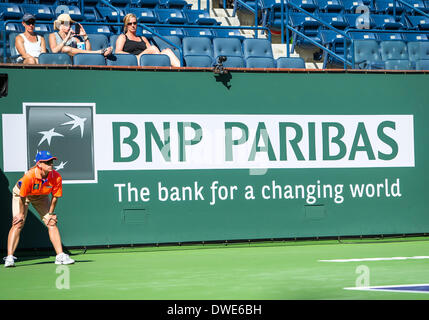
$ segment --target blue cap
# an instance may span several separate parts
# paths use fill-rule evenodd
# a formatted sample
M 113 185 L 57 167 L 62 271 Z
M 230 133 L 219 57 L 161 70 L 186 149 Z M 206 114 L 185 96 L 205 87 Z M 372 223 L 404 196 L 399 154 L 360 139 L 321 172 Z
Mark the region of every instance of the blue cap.
M 57 160 L 58 159 L 54 156 L 48 151 L 39 151 L 36 155 L 36 163 L 40 161 L 48 161 L 52 159 L 53 159 Z
M 32 20 L 36 20 L 35 16 L 29 13 L 25 13 L 23 16 L 22 20 L 25 22 Z

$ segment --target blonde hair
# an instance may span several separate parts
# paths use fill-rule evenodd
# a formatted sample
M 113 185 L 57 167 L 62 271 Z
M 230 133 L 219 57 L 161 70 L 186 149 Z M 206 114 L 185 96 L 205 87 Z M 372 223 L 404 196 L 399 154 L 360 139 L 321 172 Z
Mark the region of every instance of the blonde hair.
M 137 18 L 135 14 L 131 13 L 130 13 L 126 15 L 125 16 L 123 22 L 124 20 L 124 33 L 128 32 L 127 31 L 127 26 L 129 22 L 132 19 L 130 18 L 135 18 L 137 21 Z

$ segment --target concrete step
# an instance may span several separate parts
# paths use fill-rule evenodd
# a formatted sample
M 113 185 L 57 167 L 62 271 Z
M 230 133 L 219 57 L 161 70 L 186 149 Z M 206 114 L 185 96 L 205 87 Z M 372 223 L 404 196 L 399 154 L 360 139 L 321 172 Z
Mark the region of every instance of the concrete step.
M 276 59 L 280 57 L 286 57 L 287 55 L 287 49 L 286 44 L 272 44 L 272 49 L 274 58 Z M 289 48 L 290 52 L 290 57 L 299 57 L 299 54 L 295 52 L 293 54 L 291 50 L 292 46 L 291 44 Z

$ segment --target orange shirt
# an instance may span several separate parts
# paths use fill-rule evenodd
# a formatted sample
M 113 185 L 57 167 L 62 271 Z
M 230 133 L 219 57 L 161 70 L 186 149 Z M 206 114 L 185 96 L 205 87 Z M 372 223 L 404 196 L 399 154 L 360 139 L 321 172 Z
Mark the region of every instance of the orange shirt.
M 46 179 L 42 179 L 41 175 L 41 171 L 38 167 L 34 167 L 25 173 L 25 175 L 18 181 L 18 185 L 20 185 L 20 196 L 23 197 L 35 195 L 47 195 L 51 193 L 56 197 L 62 197 L 62 178 L 60 174 L 54 170 L 51 171 Z

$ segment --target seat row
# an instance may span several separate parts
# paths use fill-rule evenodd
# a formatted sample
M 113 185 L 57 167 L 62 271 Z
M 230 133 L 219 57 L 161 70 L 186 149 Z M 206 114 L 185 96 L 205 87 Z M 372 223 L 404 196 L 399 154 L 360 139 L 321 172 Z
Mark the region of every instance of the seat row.
M 429 70 L 429 42 L 413 41 L 409 42 L 399 41 L 383 41 L 379 42 L 375 40 L 355 40 L 354 45 L 355 63 L 359 69 L 377 69 L 400 70 Z
M 159 54 L 146 54 L 141 56 L 138 63 L 136 56 L 128 54 L 115 54 L 111 55 L 106 58 L 99 54 L 84 53 L 76 54 L 72 59 L 69 55 L 62 53 L 42 53 L 39 57 L 39 63 L 42 64 L 65 65 L 86 66 L 128 66 L 135 67 L 139 65 L 141 66 L 162 67 L 170 67 L 170 60 L 167 55 Z M 264 65 L 261 62 L 246 68 L 263 68 L 267 67 L 272 68 L 282 68 L 305 69 L 305 63 L 302 58 L 292 57 L 280 57 L 274 61 L 274 64 Z M 210 68 L 215 65 L 207 63 L 203 58 L 199 60 L 193 60 L 192 67 Z M 241 65 L 239 67 L 246 67 Z
M 208 12 L 204 10 L 194 10 L 186 6 L 183 9 L 179 8 L 160 8 L 156 7 L 152 8 L 129 6 L 129 3 L 126 7 L 120 8 L 116 8 L 107 6 L 98 1 L 94 6 L 86 5 L 82 11 L 78 6 L 72 5 L 65 5 L 59 2 L 53 5 L 46 4 L 26 3 L 17 3 L 10 2 L 6 3 L 0 3 L 0 15 L 5 20 L 12 20 L 21 19 L 24 13 L 30 13 L 34 15 L 38 21 L 53 21 L 58 14 L 62 12 L 67 12 L 73 20 L 81 22 L 122 22 L 125 15 L 129 13 L 135 14 L 139 22 L 153 24 L 176 24 L 199 25 L 219 25 L 218 21 L 210 16 Z M 186 1 L 180 0 L 186 4 Z

